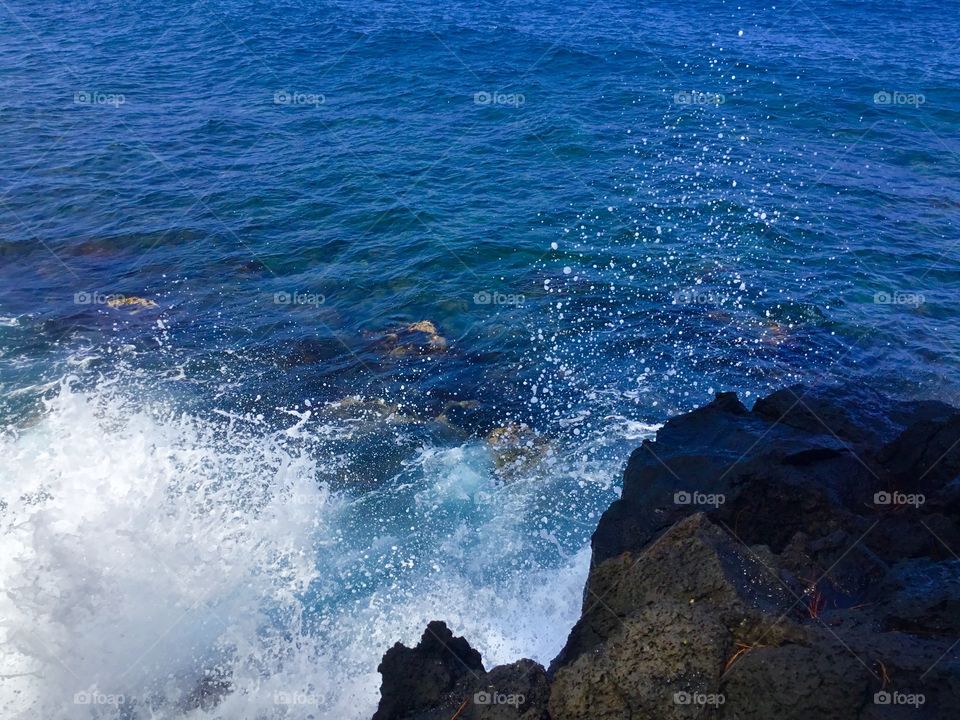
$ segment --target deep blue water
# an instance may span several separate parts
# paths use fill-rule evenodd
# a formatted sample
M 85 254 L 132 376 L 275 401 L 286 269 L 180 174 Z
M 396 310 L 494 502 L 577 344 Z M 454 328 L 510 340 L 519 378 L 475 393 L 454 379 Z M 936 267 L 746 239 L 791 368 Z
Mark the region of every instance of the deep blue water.
M 0 470 L 7 583 L 26 589 L 11 600 L 40 640 L 2 656 L 3 672 L 39 678 L 2 696 L 8 711 L 88 718 L 92 708 L 69 700 L 90 685 L 126 698 L 123 712 L 182 714 L 182 700 L 214 666 L 235 679 L 227 716 L 366 717 L 376 701 L 378 653 L 436 616 L 451 618 L 494 660 L 557 652 L 578 604 L 585 548 L 597 516 L 613 498 L 625 455 L 653 425 L 728 388 L 750 397 L 796 381 L 867 381 L 893 394 L 960 401 L 957 371 L 960 187 L 958 2 L 866 4 L 820 0 L 758 5 L 727 2 L 331 2 L 63 3 L 14 1 L 0 3 L 0 413 L 8 465 Z M 119 565 L 155 562 L 209 592 L 170 589 L 168 579 L 106 570 L 97 549 L 116 544 Z M 510 472 L 498 471 L 497 427 L 524 460 Z M 170 526 L 197 548 L 231 546 L 220 559 L 182 552 Z M 290 521 L 284 501 L 311 513 L 322 500 L 322 517 Z M 546 622 L 516 630 L 529 602 Z M 171 627 L 169 649 L 152 650 L 159 628 Z M 89 612 L 77 613 L 72 603 L 92 592 Z M 154 609 L 134 589 L 153 584 Z M 122 642 L 103 635 L 114 624 L 124 628 Z M 277 692 L 317 702 L 280 703 Z M 162 607 L 192 608 L 169 618 Z

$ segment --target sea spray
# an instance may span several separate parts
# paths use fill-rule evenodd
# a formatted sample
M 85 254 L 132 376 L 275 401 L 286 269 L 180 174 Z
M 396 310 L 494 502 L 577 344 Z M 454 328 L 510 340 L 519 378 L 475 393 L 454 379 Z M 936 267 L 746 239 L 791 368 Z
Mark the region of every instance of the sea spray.
M 0 631 L 0 709 L 10 718 L 363 718 L 375 707 L 379 685 L 376 668 L 383 651 L 399 640 L 413 642 L 427 621 L 442 616 L 475 639 L 488 666 L 524 655 L 547 663 L 564 641 L 555 628 L 568 626 L 578 614 L 592 519 L 616 495 L 615 468 L 571 451 L 562 462 L 506 484 L 496 478 L 489 446 L 478 440 L 451 447 L 425 445 L 408 457 L 401 472 L 370 492 L 331 492 L 321 480 L 338 460 L 328 452 L 331 436 L 350 437 L 349 427 L 334 431 L 320 412 L 308 422 L 281 411 L 285 424 L 271 425 L 258 416 L 225 411 L 193 416 L 127 376 L 92 382 L 72 378 L 61 382 L 33 423 L 0 436 L 0 508 L 0 613 L 6 619 Z
M 287 634 L 296 632 L 301 610 L 298 599 L 315 576 L 311 549 L 315 535 L 323 532 L 323 514 L 330 496 L 313 481 L 313 462 L 305 456 L 291 456 L 267 437 L 256 443 L 170 410 L 146 409 L 115 391 L 77 392 L 65 380 L 37 425 L 2 439 L 2 534 L 3 674 L 12 678 L 3 684 L 2 706 L 9 717 L 88 717 L 111 710 L 97 704 L 116 705 L 116 712 L 181 707 L 210 674 L 229 675 L 236 666 L 257 659 L 267 673 L 283 662 L 273 631 L 278 613 Z M 313 498 L 313 504 L 284 502 L 293 496 Z

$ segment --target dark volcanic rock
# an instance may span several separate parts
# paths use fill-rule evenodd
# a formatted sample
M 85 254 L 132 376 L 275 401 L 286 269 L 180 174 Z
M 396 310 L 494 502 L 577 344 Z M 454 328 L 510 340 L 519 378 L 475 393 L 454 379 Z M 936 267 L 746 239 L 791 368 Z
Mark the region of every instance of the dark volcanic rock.
M 523 718 L 543 720 L 725 718 L 743 720 L 826 720 L 955 717 L 960 698 L 960 416 L 941 402 L 896 402 L 865 388 L 794 386 L 758 401 L 751 411 L 728 392 L 702 408 L 673 419 L 632 454 L 625 470 L 622 497 L 605 512 L 593 537 L 593 561 L 584 594 L 582 614 L 547 674 L 532 661 L 425 682 L 395 647 L 384 658 L 384 697 L 377 718 Z M 497 691 L 503 695 L 524 696 L 525 705 L 478 703 L 472 693 Z
M 745 720 L 786 720 L 816 718 L 857 718 L 870 693 L 871 673 L 838 643 L 823 642 L 812 646 L 789 644 L 777 647 L 761 647 L 745 653 L 731 669 L 723 685 L 724 710 L 736 708 L 736 715 L 723 714 Z
M 745 640 L 767 632 L 780 638 L 781 630 L 766 627 L 765 618 L 788 613 L 792 599 L 762 557 L 741 545 L 699 513 L 683 520 L 635 558 L 628 553 L 598 565 L 589 576 L 584 612 L 551 670 L 555 674 L 550 703 L 551 718 L 621 718 L 638 712 L 640 717 L 685 718 L 691 709 L 674 698 L 689 695 L 715 696 L 719 692 L 721 670 L 738 637 Z
M 549 687 L 544 667 L 531 660 L 524 659 L 509 665 L 495 667 L 489 673 L 485 671 L 480 654 L 462 637 L 455 637 L 443 622 L 433 621 L 427 627 L 418 645 L 412 649 L 398 643 L 386 653 L 378 669 L 382 675 L 381 700 L 373 720 L 448 720 L 455 715 L 464 720 L 547 720 L 546 707 L 549 696 Z
M 946 497 L 954 490 L 945 483 L 960 474 L 960 443 L 949 451 L 954 434 L 960 433 L 960 418 L 950 406 L 934 402 L 894 402 L 865 389 L 834 388 L 814 389 L 796 385 L 758 401 L 750 412 L 731 393 L 720 393 L 711 404 L 665 423 L 654 442 L 647 441 L 631 455 L 624 476 L 623 494 L 602 517 L 592 542 L 595 562 L 640 549 L 680 518 L 702 510 L 748 544 L 766 544 L 778 553 L 798 530 L 824 535 L 843 527 L 864 532 L 874 519 L 864 510 L 873 504 L 876 493 L 898 489 L 918 491 L 900 477 L 927 474 L 926 490 L 938 490 Z M 921 431 L 933 437 L 924 456 L 897 451 L 900 445 L 919 445 L 912 437 Z M 947 476 L 923 469 L 941 457 Z M 953 496 L 960 502 L 960 482 Z
M 662 603 L 640 610 L 619 620 L 617 628 L 594 653 L 580 656 L 573 664 L 558 671 L 552 684 L 549 708 L 550 718 L 568 720 L 618 720 L 622 718 L 681 718 L 689 716 L 690 707 L 682 701 L 682 693 L 716 696 L 719 690 L 718 678 L 726 650 L 726 632 L 722 624 L 705 610 L 689 604 Z
M 881 459 L 889 469 L 904 491 L 926 493 L 932 495 L 942 492 L 950 482 L 960 477 L 960 414 L 955 414 L 944 419 L 919 422 L 909 427 L 882 451 Z
M 678 523 L 663 536 L 637 556 L 627 553 L 606 561 L 595 567 L 588 578 L 581 618 L 570 633 L 566 647 L 550 667 L 552 673 L 594 649 L 623 628 L 623 619 L 638 609 L 662 604 L 671 608 L 695 607 L 718 617 L 724 627 L 741 627 L 764 612 L 776 615 L 786 612 L 794 599 L 783 587 L 774 570 L 763 563 L 763 556 L 741 545 L 700 513 Z M 732 634 L 725 645 L 733 645 Z
M 485 677 L 471 698 L 461 717 L 471 720 L 548 720 L 546 709 L 550 693 L 549 684 L 545 670 L 540 664 L 528 659 L 524 659 L 512 664 L 495 667 Z
M 877 592 L 879 611 L 884 629 L 928 635 L 945 635 L 960 638 L 960 559 L 936 563 L 926 559 L 904 561 L 893 567 L 881 584 Z
M 945 419 L 957 411 L 953 407 L 937 401 L 895 401 L 869 388 L 858 386 L 814 386 L 795 385 L 781 390 L 757 401 L 752 412 L 772 422 L 817 434 L 828 433 L 853 444 L 869 444 L 878 446 L 891 441 L 907 427 L 921 421 Z
M 839 527 L 851 507 L 869 501 L 879 484 L 868 464 L 841 440 L 826 432 L 810 433 L 771 421 L 761 414 L 747 411 L 732 394 L 718 394 L 716 400 L 704 407 L 669 421 L 660 431 L 655 442 L 646 441 L 631 455 L 625 472 L 622 497 L 604 513 L 593 539 L 594 560 L 598 562 L 626 551 L 636 551 L 676 521 L 699 510 L 724 523 L 746 543 L 765 543 L 779 551 L 796 531 L 814 523 L 825 529 Z
M 462 694 L 462 680 L 467 676 L 477 676 L 484 671 L 480 654 L 462 637 L 454 637 L 443 621 L 433 621 L 427 627 L 418 645 L 413 650 L 398 643 L 385 654 L 378 670 L 383 677 L 380 706 L 373 720 L 386 720 L 417 717 L 433 717 L 422 713 L 439 705 L 448 705 Z M 460 686 L 461 693 L 453 693 Z M 459 702 L 453 705 L 455 711 Z

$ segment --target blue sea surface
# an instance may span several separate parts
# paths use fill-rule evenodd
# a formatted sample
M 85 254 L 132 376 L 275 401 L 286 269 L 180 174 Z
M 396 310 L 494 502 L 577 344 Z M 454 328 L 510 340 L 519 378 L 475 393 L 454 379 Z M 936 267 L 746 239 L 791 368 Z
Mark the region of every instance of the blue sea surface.
M 379 656 L 397 640 L 415 641 L 428 619 L 443 618 L 482 649 L 487 666 L 526 655 L 548 663 L 578 615 L 591 531 L 617 490 L 628 452 L 669 417 L 733 389 L 745 400 L 795 382 L 864 382 L 894 395 L 959 401 L 960 281 L 960 2 L 857 3 L 835 0 L 765 3 L 383 1 L 61 3 L 0 1 L 0 552 L 3 583 L 0 704 L 6 717 L 369 717 L 377 702 Z

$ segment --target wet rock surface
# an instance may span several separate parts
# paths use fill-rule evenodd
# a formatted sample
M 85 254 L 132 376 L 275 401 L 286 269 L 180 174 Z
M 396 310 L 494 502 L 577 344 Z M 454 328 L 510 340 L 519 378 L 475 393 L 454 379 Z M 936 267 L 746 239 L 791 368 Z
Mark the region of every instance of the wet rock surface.
M 449 720 L 454 717 L 470 720 L 546 720 L 546 706 L 550 692 L 546 674 L 542 666 L 531 660 L 521 660 L 512 664 L 494 667 L 488 673 L 484 668 L 480 654 L 462 637 L 455 637 L 443 622 L 433 621 L 427 627 L 419 644 L 411 649 L 398 643 L 386 653 L 378 669 L 383 678 L 380 703 L 373 720 Z
M 794 386 L 758 401 L 750 411 L 732 394 L 719 394 L 710 404 L 672 420 L 631 455 L 625 471 L 622 497 L 605 512 L 593 537 L 593 558 L 580 617 L 548 671 L 529 660 L 485 672 L 478 656 L 466 653 L 471 670 L 437 675 L 444 662 L 443 647 L 392 648 L 384 658 L 382 700 L 376 718 L 551 718 L 555 720 L 634 718 L 846 719 L 955 717 L 960 694 L 960 413 L 939 402 L 897 402 L 865 388 Z M 455 657 L 463 655 L 464 640 L 453 638 Z M 395 661 L 406 653 L 429 665 Z

